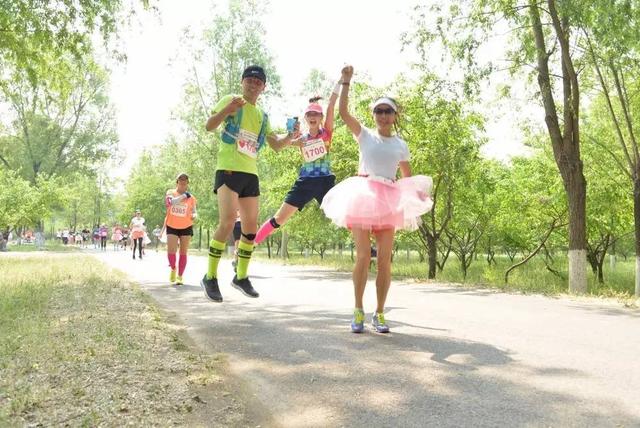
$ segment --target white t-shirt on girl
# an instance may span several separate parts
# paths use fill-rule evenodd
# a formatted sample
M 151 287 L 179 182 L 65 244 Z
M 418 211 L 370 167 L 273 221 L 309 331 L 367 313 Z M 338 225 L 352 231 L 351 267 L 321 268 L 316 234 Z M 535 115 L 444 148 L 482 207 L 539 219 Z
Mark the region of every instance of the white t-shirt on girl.
M 144 225 L 145 221 L 143 217 L 134 217 L 131 221 L 132 227 L 132 231 L 135 231 L 140 232 L 144 231 Z
M 378 176 L 393 180 L 395 180 L 399 162 L 410 160 L 410 154 L 406 142 L 397 136 L 387 137 L 380 136 L 376 131 L 361 126 L 361 133 L 357 136 L 357 140 L 360 146 L 360 153 L 358 174 L 363 175 Z

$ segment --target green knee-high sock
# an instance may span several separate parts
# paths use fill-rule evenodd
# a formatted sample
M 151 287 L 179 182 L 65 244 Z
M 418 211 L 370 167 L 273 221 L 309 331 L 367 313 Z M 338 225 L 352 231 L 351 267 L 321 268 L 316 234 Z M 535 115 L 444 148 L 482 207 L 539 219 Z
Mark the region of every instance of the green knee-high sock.
M 251 257 L 254 246 L 253 244 L 249 244 L 241 241 L 238 246 L 238 255 L 237 274 L 237 278 L 240 279 L 246 278 L 248 275 L 248 267 Z
M 220 259 L 225 248 L 225 243 L 212 239 L 210 243 L 208 262 L 208 267 L 207 278 L 217 278 L 217 270 Z

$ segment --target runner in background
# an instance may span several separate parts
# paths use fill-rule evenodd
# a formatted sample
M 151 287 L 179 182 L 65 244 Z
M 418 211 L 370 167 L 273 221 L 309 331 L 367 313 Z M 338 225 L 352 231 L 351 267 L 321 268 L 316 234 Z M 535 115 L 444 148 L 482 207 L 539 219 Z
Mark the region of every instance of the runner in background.
M 122 239 L 122 232 L 120 227 L 116 224 L 113 228 L 112 233 L 111 240 L 113 244 L 114 251 L 118 251 L 118 248 Z
M 132 219 L 129 226 L 131 232 L 133 255 L 132 253 L 133 259 L 137 259 L 135 254 L 137 248 L 138 249 L 139 259 L 142 259 L 142 243 L 144 235 L 145 229 L 145 219 L 141 216 L 141 212 L 138 208 L 135 212 L 135 215 Z
M 165 222 L 167 241 L 167 256 L 170 268 L 170 282 L 175 283 L 179 285 L 183 285 L 183 275 L 187 264 L 188 252 L 190 241 L 193 235 L 193 222 L 197 215 L 197 199 L 188 192 L 189 178 L 186 173 L 180 173 L 176 178 L 176 188 L 168 190 L 165 195 L 165 205 L 167 209 L 167 213 Z M 178 261 L 178 268 L 176 273 L 176 253 L 179 246 L 180 252 L 180 257 Z
M 156 226 L 152 232 L 153 235 L 155 240 L 155 249 L 157 253 L 160 241 L 160 237 L 162 233 L 162 228 L 158 225 L 156 225 Z
M 107 243 L 108 229 L 106 225 L 107 224 L 102 224 L 99 230 L 100 242 L 100 248 L 102 251 L 106 251 Z

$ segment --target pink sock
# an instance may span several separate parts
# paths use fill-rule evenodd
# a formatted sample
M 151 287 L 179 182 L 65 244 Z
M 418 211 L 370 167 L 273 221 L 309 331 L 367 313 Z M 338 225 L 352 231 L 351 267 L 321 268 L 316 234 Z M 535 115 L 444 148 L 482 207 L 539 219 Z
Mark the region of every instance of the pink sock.
M 269 218 L 263 225 L 262 225 L 258 231 L 254 240 L 255 245 L 259 244 L 271 234 L 275 229 L 271 223 Z
M 172 270 L 175 270 L 176 266 L 176 254 L 174 253 L 172 254 L 167 254 L 169 264 Z
M 182 276 L 186 267 L 187 263 L 187 254 L 183 254 L 181 253 L 179 258 L 178 267 L 179 265 L 178 271 L 178 275 L 181 276 Z

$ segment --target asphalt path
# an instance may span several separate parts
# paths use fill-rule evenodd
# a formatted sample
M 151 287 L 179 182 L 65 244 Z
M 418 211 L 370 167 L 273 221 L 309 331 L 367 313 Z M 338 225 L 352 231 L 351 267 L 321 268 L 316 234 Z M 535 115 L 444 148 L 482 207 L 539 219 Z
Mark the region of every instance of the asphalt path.
M 370 327 L 371 312 L 375 309 L 375 285 L 371 277 L 365 295 L 366 333 L 352 334 L 349 328 L 353 304 L 351 274 L 318 267 L 306 267 L 254 262 L 250 265 L 251 280 L 261 295 L 257 300 L 246 297 L 229 285 L 233 275 L 229 259 L 222 259 L 219 271 L 223 303 L 207 301 L 198 282 L 206 270 L 206 257 L 190 256 L 183 286 L 169 286 L 166 254 L 149 251 L 143 260 L 132 260 L 129 252 L 96 253 L 98 258 L 128 274 L 165 309 L 179 317 L 196 344 L 206 352 L 225 354 L 232 375 L 246 384 L 253 399 L 271 414 L 261 426 L 310 427 L 499 427 L 640 427 L 640 310 L 626 308 L 620 303 L 594 299 L 550 298 L 541 296 L 517 295 L 431 283 L 392 282 L 386 314 L 391 334 L 376 334 Z

